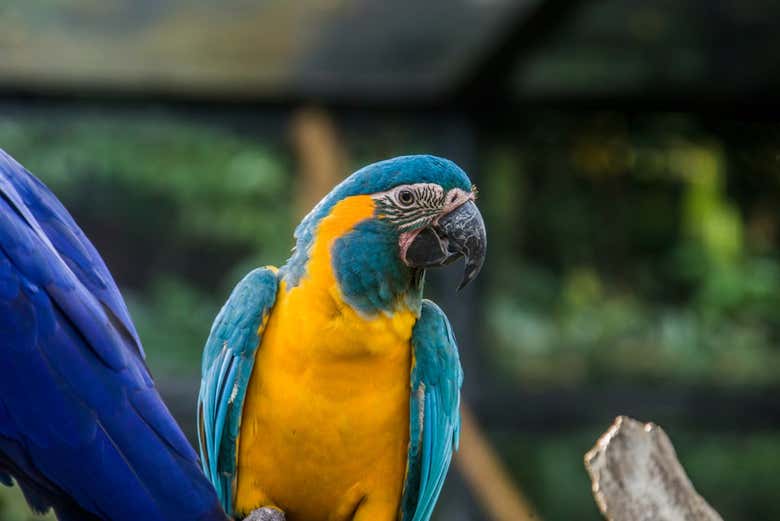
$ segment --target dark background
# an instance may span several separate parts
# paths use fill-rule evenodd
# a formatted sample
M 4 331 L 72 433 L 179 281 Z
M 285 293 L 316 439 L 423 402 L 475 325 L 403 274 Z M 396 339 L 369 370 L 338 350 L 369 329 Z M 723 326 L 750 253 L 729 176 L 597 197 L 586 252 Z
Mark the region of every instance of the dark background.
M 71 211 L 107 261 L 128 302 L 158 384 L 184 428 L 192 435 L 200 353 L 212 320 L 235 281 L 255 265 L 283 263 L 292 245 L 291 231 L 302 214 L 335 181 L 365 163 L 400 154 L 431 152 L 459 161 L 477 183 L 491 241 L 487 264 L 475 288 L 455 294 L 456 269 L 433 277 L 429 292 L 449 313 L 460 342 L 466 378 L 464 394 L 486 437 L 541 520 L 599 520 L 581 458 L 618 413 L 657 422 L 667 430 L 698 491 L 728 520 L 780 519 L 776 492 L 780 482 L 780 267 L 778 202 L 780 198 L 780 3 L 774 1 L 652 0 L 565 1 L 561 0 L 352 1 L 144 0 L 10 0 L 0 4 L 0 146 L 44 180 Z M 437 519 L 491 519 L 473 486 L 453 472 Z M 30 518 L 15 491 L 0 490 L 0 520 L 16 521 Z

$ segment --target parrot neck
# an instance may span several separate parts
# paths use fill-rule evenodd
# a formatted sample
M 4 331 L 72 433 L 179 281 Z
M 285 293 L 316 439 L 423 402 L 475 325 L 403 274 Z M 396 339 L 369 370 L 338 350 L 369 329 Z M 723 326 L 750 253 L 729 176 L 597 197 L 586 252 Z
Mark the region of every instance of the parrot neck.
M 342 199 L 316 225 L 311 246 L 305 257 L 294 254 L 282 270 L 288 291 L 300 284 L 312 289 L 320 289 L 324 295 L 335 300 L 341 305 L 347 304 L 363 316 L 373 316 L 380 312 L 391 314 L 397 311 L 411 311 L 417 316 L 420 310 L 424 280 L 424 272 L 407 267 L 400 259 L 397 234 L 390 224 L 375 218 L 374 200 L 370 196 L 360 195 Z

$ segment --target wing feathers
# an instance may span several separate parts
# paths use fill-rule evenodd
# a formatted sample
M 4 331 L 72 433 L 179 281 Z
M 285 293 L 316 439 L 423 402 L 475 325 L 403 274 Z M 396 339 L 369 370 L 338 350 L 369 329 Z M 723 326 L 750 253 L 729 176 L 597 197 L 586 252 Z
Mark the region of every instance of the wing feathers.
M 460 422 L 459 407 L 459 393 L 462 376 L 455 339 L 447 318 L 437 306 L 428 300 L 424 300 L 419 318 L 413 331 L 414 365 L 411 378 L 410 419 L 410 444 L 408 455 L 407 474 L 402 503 L 402 520 L 407 521 L 429 521 L 445 479 L 456 446 Z
M 201 386 L 198 403 L 199 441 L 204 470 L 216 489 L 222 506 L 228 513 L 232 513 L 236 476 L 237 444 L 244 398 L 262 333 L 262 328 L 269 315 L 274 304 L 279 282 L 274 268 L 260 268 L 249 273 L 235 288 L 214 322 L 204 350 Z
M 0 474 L 15 476 L 36 509 L 44 510 L 53 505 L 61 519 L 114 521 L 186 519 L 193 520 L 225 520 L 213 490 L 199 469 L 197 457 L 157 394 L 143 359 L 143 352 L 123 301 L 103 261 L 55 197 L 16 162 L 0 151 Z

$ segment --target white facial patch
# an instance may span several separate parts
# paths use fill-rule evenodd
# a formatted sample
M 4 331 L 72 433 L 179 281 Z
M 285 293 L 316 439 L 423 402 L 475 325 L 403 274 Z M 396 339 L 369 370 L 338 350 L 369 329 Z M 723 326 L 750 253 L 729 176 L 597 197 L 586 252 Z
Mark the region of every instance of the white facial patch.
M 378 216 L 394 223 L 403 231 L 425 226 L 437 218 L 446 206 L 446 194 L 440 185 L 433 183 L 417 183 L 419 184 L 400 185 L 390 190 L 373 194 L 372 197 L 376 202 Z

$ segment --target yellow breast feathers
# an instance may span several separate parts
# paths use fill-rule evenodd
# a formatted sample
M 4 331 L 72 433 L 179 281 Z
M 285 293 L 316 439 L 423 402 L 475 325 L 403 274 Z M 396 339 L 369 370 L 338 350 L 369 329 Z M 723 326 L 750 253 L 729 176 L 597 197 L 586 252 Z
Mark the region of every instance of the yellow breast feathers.
M 289 521 L 349 521 L 356 512 L 357 521 L 392 521 L 397 516 L 406 464 L 409 430 L 409 376 L 411 364 L 410 334 L 417 316 L 409 309 L 366 317 L 345 303 L 331 265 L 332 243 L 374 213 L 374 201 L 368 196 L 353 196 L 340 201 L 319 224 L 305 274 L 297 286 L 289 290 L 282 281 L 277 300 L 262 337 L 245 402 L 240 434 L 236 511 L 243 514 L 264 505 L 274 505 L 284 510 Z

